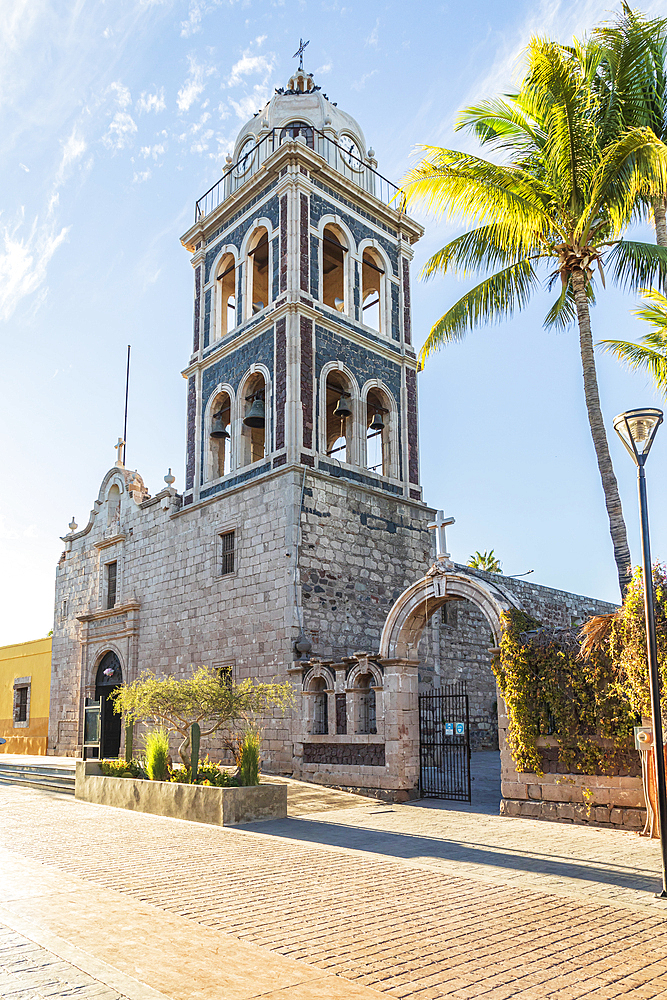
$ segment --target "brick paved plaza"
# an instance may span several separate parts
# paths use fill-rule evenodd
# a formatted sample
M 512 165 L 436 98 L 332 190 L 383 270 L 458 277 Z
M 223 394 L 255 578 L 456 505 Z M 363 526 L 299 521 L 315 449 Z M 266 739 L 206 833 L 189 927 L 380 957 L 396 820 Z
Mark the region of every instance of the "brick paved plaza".
M 66 796 L 17 787 L 1 786 L 2 836 L 1 996 L 21 1000 L 68 996 L 146 1000 L 157 997 L 238 1000 L 245 998 L 369 998 L 380 993 L 395 997 L 449 998 L 647 998 L 667 996 L 667 926 L 665 907 L 652 896 L 659 882 L 659 847 L 633 834 L 502 817 L 431 800 L 417 805 L 394 806 L 290 784 L 291 818 L 242 828 L 222 829 L 86 804 Z

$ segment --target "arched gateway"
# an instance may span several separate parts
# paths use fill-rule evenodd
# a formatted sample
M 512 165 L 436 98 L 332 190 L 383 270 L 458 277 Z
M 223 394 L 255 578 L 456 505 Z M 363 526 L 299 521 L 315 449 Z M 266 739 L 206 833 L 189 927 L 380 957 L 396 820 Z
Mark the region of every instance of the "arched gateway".
M 405 590 L 399 597 L 388 614 L 381 636 L 379 654 L 381 658 L 395 659 L 418 660 L 417 651 L 424 627 L 435 612 L 449 601 L 467 600 L 478 606 L 488 621 L 497 644 L 501 638 L 501 613 L 513 607 L 520 608 L 518 602 L 501 586 L 454 568 L 452 562 L 442 561 L 431 568 L 424 578 Z

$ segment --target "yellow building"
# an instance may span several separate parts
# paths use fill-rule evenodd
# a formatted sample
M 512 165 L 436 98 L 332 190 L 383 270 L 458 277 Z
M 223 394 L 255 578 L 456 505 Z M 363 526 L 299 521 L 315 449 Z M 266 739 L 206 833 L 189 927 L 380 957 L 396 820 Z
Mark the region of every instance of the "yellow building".
M 52 638 L 44 638 L 28 642 L 0 647 L 0 736 L 6 740 L 6 744 L 0 746 L 0 752 L 39 755 L 45 755 L 47 750 L 50 692 Z

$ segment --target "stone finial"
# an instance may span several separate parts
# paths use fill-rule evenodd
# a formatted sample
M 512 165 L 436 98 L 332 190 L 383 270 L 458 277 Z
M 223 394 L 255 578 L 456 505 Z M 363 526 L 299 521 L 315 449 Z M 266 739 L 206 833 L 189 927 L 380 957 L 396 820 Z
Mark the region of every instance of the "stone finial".
M 164 478 L 164 481 L 171 490 L 175 481 L 175 477 L 171 474 L 171 468 L 169 468 L 168 473 Z
M 225 159 L 226 164 L 229 166 L 233 163 L 232 155 L 228 153 Z
M 73 516 L 71 521 L 68 526 L 70 530 L 70 533 L 73 533 L 78 527 L 78 525 L 76 521 L 74 516 Z

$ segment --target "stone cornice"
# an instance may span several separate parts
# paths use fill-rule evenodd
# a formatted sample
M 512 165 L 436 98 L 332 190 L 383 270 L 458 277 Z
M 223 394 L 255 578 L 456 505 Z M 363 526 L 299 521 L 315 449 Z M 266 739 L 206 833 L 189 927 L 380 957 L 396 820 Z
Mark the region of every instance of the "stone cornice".
M 186 379 L 197 372 L 208 368 L 213 359 L 217 361 L 231 354 L 273 326 L 279 318 L 292 314 L 300 314 L 306 316 L 332 332 L 345 337 L 351 342 L 374 352 L 397 365 L 403 364 L 416 371 L 418 367 L 417 359 L 402 345 L 400 351 L 393 350 L 381 341 L 367 336 L 360 330 L 338 324 L 334 317 L 330 318 L 305 302 L 300 297 L 295 300 L 291 299 L 283 300 L 258 323 L 249 327 L 227 341 L 222 341 L 219 346 L 205 355 L 196 357 L 181 373 Z
M 94 621 L 102 620 L 140 610 L 140 601 L 132 600 L 116 606 L 110 609 L 104 609 L 77 616 L 77 620 L 83 623 Z
M 106 548 L 126 540 L 127 536 L 126 532 L 119 532 L 114 535 L 93 543 L 94 547 L 100 549 Z
M 240 187 L 204 218 L 197 221 L 181 238 L 181 243 L 190 253 L 194 253 L 197 242 L 205 243 L 208 233 L 222 224 L 225 217 L 232 215 L 259 190 L 269 182 L 277 178 L 282 168 L 291 166 L 298 167 L 303 166 L 352 204 L 353 212 L 356 204 L 366 213 L 370 207 L 380 220 L 397 231 L 400 237 L 407 238 L 408 243 L 415 243 L 424 232 L 423 227 L 404 213 L 384 204 L 371 193 L 353 183 L 332 167 L 320 156 L 300 141 L 294 140 L 285 142 L 265 160 L 255 173 Z

